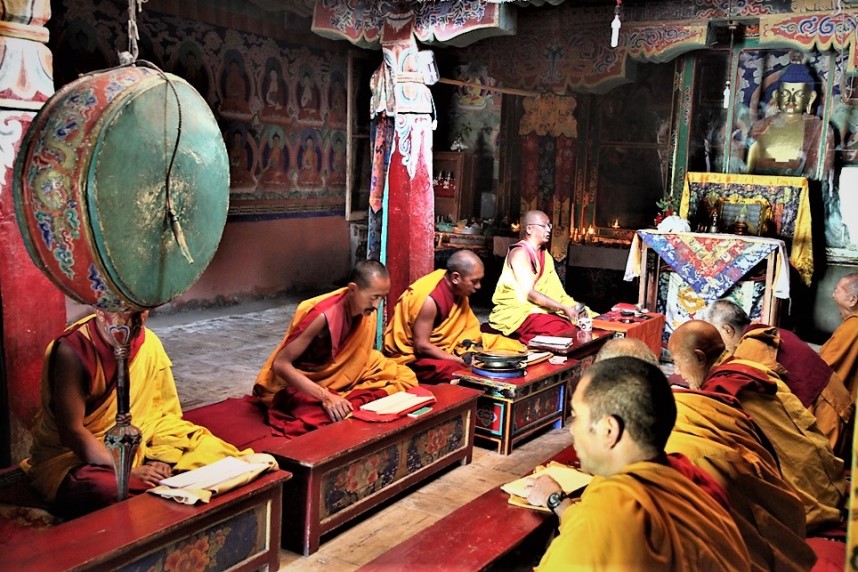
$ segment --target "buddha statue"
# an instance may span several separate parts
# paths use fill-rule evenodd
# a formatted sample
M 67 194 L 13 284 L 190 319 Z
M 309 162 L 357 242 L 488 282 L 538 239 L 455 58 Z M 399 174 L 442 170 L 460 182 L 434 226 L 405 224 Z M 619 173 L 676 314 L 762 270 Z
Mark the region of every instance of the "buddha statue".
M 806 66 L 794 61 L 787 66 L 779 79 L 774 96 L 778 109 L 778 114 L 759 120 L 753 125 L 750 132 L 751 145 L 747 157 L 747 171 L 753 174 L 802 176 L 818 181 L 817 169 L 820 153 L 824 155 L 823 173 L 829 172 L 833 165 L 834 152 L 832 132 L 828 132 L 825 145 L 821 145 L 824 122 L 810 111 L 817 97 L 813 87 L 815 82 Z

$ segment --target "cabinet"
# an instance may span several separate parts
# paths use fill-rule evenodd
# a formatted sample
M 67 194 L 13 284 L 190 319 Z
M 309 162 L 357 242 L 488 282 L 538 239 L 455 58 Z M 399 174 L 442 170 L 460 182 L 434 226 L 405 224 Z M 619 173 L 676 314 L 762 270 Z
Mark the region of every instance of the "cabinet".
M 457 152 L 434 152 L 433 157 L 433 186 L 435 206 L 435 217 L 440 216 L 453 221 L 468 219 L 478 214 L 476 207 L 476 196 L 474 188 L 475 174 L 475 159 L 474 155 Z

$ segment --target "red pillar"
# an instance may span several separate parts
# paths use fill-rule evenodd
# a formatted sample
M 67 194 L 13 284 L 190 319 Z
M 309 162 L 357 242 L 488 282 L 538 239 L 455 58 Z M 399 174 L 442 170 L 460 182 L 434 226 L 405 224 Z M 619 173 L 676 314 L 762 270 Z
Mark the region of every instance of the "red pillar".
M 44 26 L 50 16 L 50 0 L 23 2 L 12 0 L 0 0 L 2 11 L 0 26 L 0 46 L 4 55 L 0 72 L 0 174 L 0 264 L 0 319 L 2 323 L 2 373 L 0 397 L 0 467 L 19 461 L 28 455 L 30 440 L 29 429 L 40 406 L 39 385 L 42 357 L 47 343 L 64 328 L 66 317 L 64 296 L 33 264 L 25 248 L 16 221 L 12 188 L 14 158 L 18 151 L 21 140 L 37 111 L 54 91 L 50 52 L 47 47 L 48 31 Z
M 392 305 L 410 283 L 432 271 L 434 267 L 434 197 L 432 187 L 431 165 L 432 135 L 431 119 L 427 115 L 401 114 L 396 116 L 396 131 L 388 176 L 389 197 L 388 204 L 387 265 L 391 275 L 391 289 L 388 299 Z M 409 155 L 403 155 L 402 148 L 410 150 Z

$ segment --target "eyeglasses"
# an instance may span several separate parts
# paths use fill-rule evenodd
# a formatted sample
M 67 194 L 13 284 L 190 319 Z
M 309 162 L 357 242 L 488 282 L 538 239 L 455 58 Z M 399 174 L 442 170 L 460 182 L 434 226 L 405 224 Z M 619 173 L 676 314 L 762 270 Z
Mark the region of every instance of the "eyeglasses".
M 550 223 L 543 224 L 541 223 L 531 223 L 527 226 L 539 226 L 545 228 L 549 231 L 553 230 L 553 225 Z

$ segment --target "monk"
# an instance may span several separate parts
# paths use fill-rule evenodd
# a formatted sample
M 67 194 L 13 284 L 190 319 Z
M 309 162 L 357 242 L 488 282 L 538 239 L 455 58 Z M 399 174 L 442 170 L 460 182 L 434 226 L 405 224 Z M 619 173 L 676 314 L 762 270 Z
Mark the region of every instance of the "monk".
M 380 303 L 389 292 L 390 278 L 384 265 L 374 260 L 365 260 L 357 263 L 347 286 L 302 302 L 298 307 L 284 338 L 270 356 L 258 376 L 252 392 L 268 408 L 268 421 L 276 434 L 292 437 L 307 433 L 321 426 L 344 420 L 356 407 L 385 396 L 417 386 L 415 374 L 409 369 L 384 356 L 373 348 L 376 331 L 376 312 Z
M 671 336 L 668 346 L 677 370 L 688 382 L 691 388 L 710 392 L 725 393 L 737 399 L 763 432 L 775 450 L 784 477 L 798 493 L 804 507 L 808 534 L 840 523 L 847 492 L 843 461 L 835 456 L 826 438 L 818 429 L 815 418 L 803 407 L 798 399 L 772 370 L 756 362 L 730 357 L 718 332 L 711 324 L 697 319 L 681 325 Z
M 52 511 L 65 518 L 73 518 L 117 502 L 117 485 L 113 459 L 104 442 L 104 436 L 115 423 L 117 408 L 117 365 L 106 326 L 116 318 L 98 309 L 95 313 L 72 325 L 48 346 L 43 365 L 41 388 L 42 407 L 36 418 L 30 458 L 22 461 L 22 468 L 28 473 L 34 487 L 52 506 Z M 233 446 L 213 436 L 206 428 L 184 421 L 171 369 L 171 363 L 158 337 L 144 326 L 147 314 L 137 312 L 125 317 L 137 333 L 131 342 L 129 361 L 130 410 L 133 424 L 142 432 L 142 440 L 133 460 L 128 492 L 133 495 L 158 485 L 158 481 L 180 471 L 194 469 L 226 457 L 252 453 L 249 449 L 241 452 Z
M 592 317 L 597 314 L 567 295 L 554 267 L 553 259 L 545 250 L 550 243 L 552 227 L 545 212 L 533 210 L 524 214 L 521 221 L 524 238 L 510 247 L 492 299 L 494 307 L 489 317 L 489 325 L 506 336 L 517 339 L 526 345 L 535 335 L 558 335 L 568 331 L 574 326 L 582 312 Z
M 571 402 L 571 431 L 582 470 L 595 475 L 577 504 L 566 497 L 558 483 L 548 476 L 540 476 L 530 482 L 529 502 L 537 506 L 547 506 L 560 517 L 559 536 L 554 539 L 536 570 L 749 570 L 749 556 L 739 531 L 725 506 L 728 502 L 723 489 L 681 455 L 667 455 L 664 449 L 676 417 L 676 408 L 668 382 L 658 367 L 632 357 L 617 357 L 596 363 L 588 369 L 574 391 Z
M 774 570 L 809 570 L 815 561 L 815 555 L 805 541 L 806 527 L 802 504 L 792 486 L 784 480 L 770 445 L 756 425 L 741 408 L 737 401 L 729 396 L 675 387 L 673 391 L 677 409 L 677 419 L 665 447 L 667 453 L 682 453 L 697 467 L 709 474 L 727 493 L 731 513 L 750 553 L 752 569 L 761 571 Z M 595 358 L 596 362 L 623 356 L 633 357 L 658 366 L 658 360 L 644 341 L 631 338 L 616 338 L 608 341 Z
M 843 381 L 854 403 L 858 392 L 858 273 L 852 273 L 842 277 L 838 282 L 832 294 L 835 303 L 843 320 L 820 350 L 819 356 L 834 369 Z
M 809 346 L 791 331 L 762 324 L 752 324 L 746 312 L 732 300 L 722 299 L 714 302 L 707 308 L 703 319 L 716 327 L 727 349 L 734 357 L 760 363 L 777 373 L 781 379 L 809 412 L 816 417 L 818 427 L 828 439 L 834 451 L 841 456 L 851 445 L 851 432 L 846 431 L 854 412 L 853 399 L 839 375 Z
M 464 355 L 479 347 L 486 350 L 497 349 L 525 351 L 525 347 L 520 343 L 505 337 L 481 332 L 478 319 L 470 308 L 469 297 L 480 289 L 485 267 L 479 257 L 470 250 L 459 250 L 451 255 L 444 270 L 437 270 L 417 280 L 404 292 L 395 306 L 384 336 L 384 353 L 400 364 L 406 365 L 415 372 L 420 383 L 440 383 L 452 381 L 454 373 L 466 367 Z

